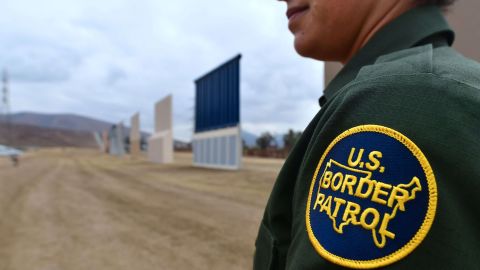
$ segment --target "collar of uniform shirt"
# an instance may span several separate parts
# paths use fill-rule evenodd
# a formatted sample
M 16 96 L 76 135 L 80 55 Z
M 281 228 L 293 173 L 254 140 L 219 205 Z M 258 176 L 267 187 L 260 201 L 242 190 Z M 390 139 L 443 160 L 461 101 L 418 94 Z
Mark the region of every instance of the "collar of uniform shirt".
M 422 44 L 426 44 L 429 39 L 434 37 L 437 41 L 439 36 L 451 46 L 454 40 L 454 33 L 450 28 L 443 15 L 441 9 L 435 6 L 421 6 L 406 12 L 388 24 L 372 37 L 362 49 L 349 61 L 329 84 L 324 91 L 324 95 L 319 100 L 320 107 L 324 105 L 341 89 L 347 84 L 355 79 L 360 69 L 364 66 L 374 64 L 378 56 L 383 55 Z

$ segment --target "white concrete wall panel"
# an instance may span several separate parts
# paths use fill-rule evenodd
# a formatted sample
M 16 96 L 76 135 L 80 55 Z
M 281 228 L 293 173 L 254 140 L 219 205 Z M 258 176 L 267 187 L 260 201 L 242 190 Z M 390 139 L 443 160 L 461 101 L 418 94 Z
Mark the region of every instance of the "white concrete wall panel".
M 196 133 L 193 136 L 193 149 L 194 161 L 193 159 L 194 166 L 219 169 L 227 169 L 236 170 L 241 168 L 242 162 L 241 158 L 242 156 L 242 142 L 240 134 L 240 126 L 215 130 L 211 131 Z
M 172 130 L 172 95 L 169 95 L 162 100 L 156 103 L 155 108 L 155 133 L 165 131 Z
M 173 129 L 172 108 L 172 96 L 170 95 L 155 104 L 155 133 L 149 138 L 148 143 L 148 156 L 149 160 L 155 163 L 171 163 L 174 159 L 173 155 L 174 151 Z
M 148 141 L 148 159 L 152 162 L 162 164 L 170 163 L 174 161 L 173 150 L 173 137 L 171 131 L 165 131 L 167 132 L 158 133 L 150 137 Z

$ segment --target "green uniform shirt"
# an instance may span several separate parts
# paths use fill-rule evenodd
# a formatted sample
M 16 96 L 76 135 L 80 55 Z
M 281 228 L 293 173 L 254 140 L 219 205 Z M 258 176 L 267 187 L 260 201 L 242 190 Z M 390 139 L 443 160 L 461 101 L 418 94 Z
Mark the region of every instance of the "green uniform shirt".
M 480 269 L 480 209 L 480 65 L 462 56 L 449 46 L 453 43 L 453 33 L 449 28 L 441 12 L 437 7 L 425 6 L 407 12 L 383 28 L 351 60 L 328 86 L 320 101 L 321 109 L 308 126 L 290 154 L 277 179 L 267 205 L 256 242 L 254 269 L 290 269 L 294 270 L 313 269 L 371 268 L 382 267 L 389 269 Z

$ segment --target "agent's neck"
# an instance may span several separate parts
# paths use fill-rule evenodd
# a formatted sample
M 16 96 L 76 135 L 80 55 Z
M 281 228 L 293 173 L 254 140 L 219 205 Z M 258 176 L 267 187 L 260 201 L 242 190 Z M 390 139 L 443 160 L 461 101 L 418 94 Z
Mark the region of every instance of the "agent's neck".
M 391 5 L 386 7 L 379 7 L 378 9 L 372 10 L 372 13 L 368 20 L 365 22 L 356 39 L 351 49 L 346 58 L 341 61 L 344 65 L 348 62 L 379 30 L 405 12 L 415 7 L 414 1 L 393 1 Z

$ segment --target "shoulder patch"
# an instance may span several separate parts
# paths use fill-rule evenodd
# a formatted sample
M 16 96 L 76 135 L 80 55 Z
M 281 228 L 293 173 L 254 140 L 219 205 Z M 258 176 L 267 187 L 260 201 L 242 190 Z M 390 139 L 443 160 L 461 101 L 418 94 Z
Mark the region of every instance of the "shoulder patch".
M 423 240 L 431 227 L 435 214 L 437 202 L 437 189 L 434 174 L 428 161 L 419 148 L 409 139 L 398 131 L 378 125 L 361 125 L 345 131 L 333 140 L 320 159 L 311 183 L 306 210 L 306 224 L 309 238 L 316 251 L 324 258 L 336 264 L 347 267 L 367 269 L 389 265 L 403 258 L 413 251 Z

